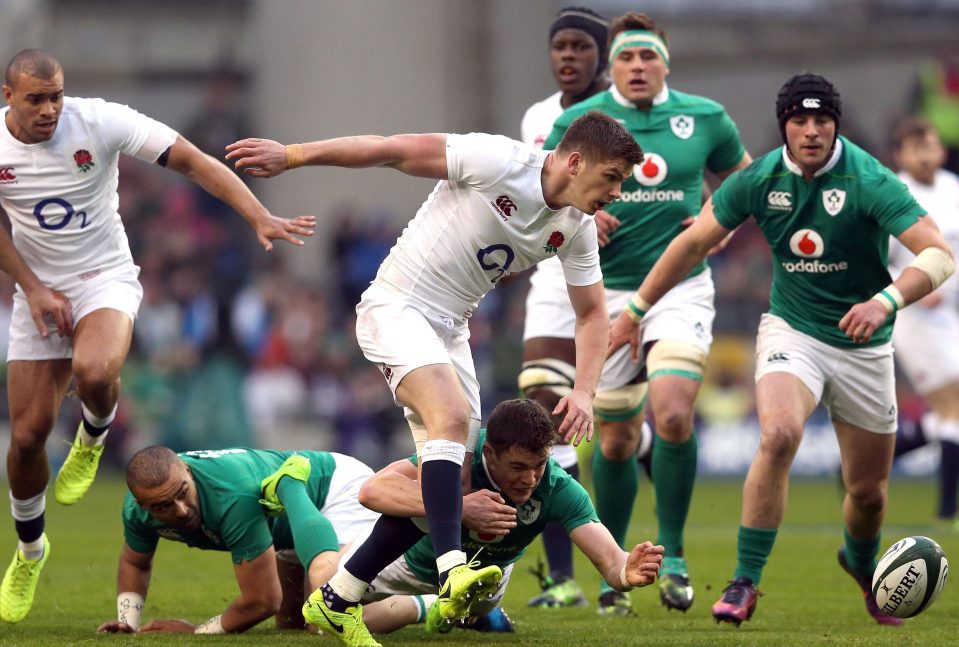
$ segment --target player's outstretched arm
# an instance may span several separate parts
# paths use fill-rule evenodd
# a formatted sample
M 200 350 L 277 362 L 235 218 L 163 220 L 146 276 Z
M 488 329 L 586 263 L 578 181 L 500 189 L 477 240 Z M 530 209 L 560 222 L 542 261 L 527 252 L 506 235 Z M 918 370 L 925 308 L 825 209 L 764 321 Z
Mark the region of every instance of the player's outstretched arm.
M 686 276 L 700 262 L 706 257 L 711 249 L 730 234 L 730 230 L 719 224 L 714 213 L 712 199 L 706 202 L 694 223 L 673 240 L 649 272 L 633 299 L 633 307 L 627 307 L 611 325 L 607 356 L 626 344 L 630 344 L 633 362 L 639 360 L 639 331 L 642 317 L 646 311 Z
M 366 480 L 361 488 L 358 499 L 361 504 L 374 511 L 397 517 L 426 517 L 420 485 L 417 480 L 417 467 L 407 459 L 402 459 L 387 466 Z M 503 536 L 516 526 L 516 509 L 508 505 L 500 494 L 489 490 L 481 490 L 464 495 L 462 522 L 465 527 L 485 533 Z
M 102 623 L 98 629 L 99 633 L 134 633 L 140 629 L 141 617 L 151 578 L 153 553 L 139 553 L 124 543 L 118 565 L 117 584 L 117 619 Z
M 32 317 L 41 336 L 47 337 L 50 331 L 46 321 L 47 316 L 55 323 L 58 334 L 62 337 L 72 335 L 73 326 L 71 305 L 68 299 L 62 294 L 45 286 L 27 265 L 13 244 L 10 235 L 4 227 L 0 227 L 0 269 L 11 277 L 23 290 L 28 300 Z
M 579 526 L 570 533 L 570 538 L 583 551 L 606 581 L 616 590 L 625 591 L 638 586 L 645 586 L 654 582 L 662 562 L 664 547 L 647 541 L 636 545 L 629 554 L 621 549 L 605 526 L 598 522 L 590 522 Z
M 233 161 L 237 170 L 258 177 L 272 177 L 301 166 L 333 166 L 351 168 L 391 167 L 413 176 L 440 179 L 448 179 L 446 156 L 446 134 L 405 134 L 386 137 L 370 135 L 339 138 L 300 144 L 285 145 L 272 140 L 256 138 L 249 138 L 238 141 L 226 147 L 228 161 Z
M 218 634 L 243 632 L 276 613 L 282 603 L 282 588 L 276 568 L 276 556 L 274 548 L 270 546 L 256 558 L 233 565 L 241 594 L 220 614 L 197 626 L 184 620 L 170 619 L 159 619 L 148 622 L 140 629 L 138 633 L 179 633 Z
M 565 441 L 577 446 L 584 438 L 590 442 L 593 432 L 593 418 L 592 405 L 603 364 L 609 329 L 608 311 L 605 302 L 605 292 L 601 281 L 587 286 L 567 286 L 571 304 L 576 314 L 575 344 L 576 358 L 576 371 L 574 387 L 571 393 L 560 400 L 552 412 L 554 416 L 564 415 L 557 432 Z
M 202 152 L 186 139 L 178 135 L 166 159 L 166 166 L 188 177 L 209 193 L 229 205 L 243 217 L 253 228 L 260 243 L 268 251 L 272 250 L 272 240 L 281 240 L 300 246 L 304 244 L 298 236 L 313 236 L 315 224 L 315 216 L 298 216 L 292 219 L 281 218 L 271 214 L 249 189 L 228 167 L 211 156 Z

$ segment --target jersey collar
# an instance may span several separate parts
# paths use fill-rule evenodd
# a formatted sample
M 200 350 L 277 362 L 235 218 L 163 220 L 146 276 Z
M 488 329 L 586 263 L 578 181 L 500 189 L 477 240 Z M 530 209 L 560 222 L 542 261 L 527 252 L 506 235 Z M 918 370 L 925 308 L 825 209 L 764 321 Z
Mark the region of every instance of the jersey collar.
M 828 172 L 838 163 L 843 151 L 843 143 L 841 139 L 837 137 L 835 145 L 831 156 L 827 163 L 814 174 L 814 177 L 818 177 Z M 782 146 L 782 155 L 785 166 L 792 172 L 797 175 L 802 176 L 803 174 L 799 166 L 789 157 L 787 144 Z
M 609 91 L 613 99 L 619 104 L 624 107 L 639 110 L 639 108 L 633 103 L 624 97 L 618 90 L 614 82 L 610 87 Z M 652 105 L 657 106 L 666 103 L 669 98 L 669 91 L 668 86 L 665 82 L 663 88 L 653 100 Z
M 483 468 L 485 474 L 487 478 L 490 483 L 498 492 L 502 492 L 502 490 L 494 480 L 491 475 L 488 469 L 487 462 L 485 456 L 481 450 L 481 464 Z

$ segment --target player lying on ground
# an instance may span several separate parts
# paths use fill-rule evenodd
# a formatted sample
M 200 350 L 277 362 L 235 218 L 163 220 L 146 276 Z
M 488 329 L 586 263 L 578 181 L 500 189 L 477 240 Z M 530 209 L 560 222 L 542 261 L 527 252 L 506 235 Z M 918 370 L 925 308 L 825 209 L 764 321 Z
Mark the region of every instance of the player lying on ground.
M 462 543 L 478 569 L 497 565 L 504 574 L 499 584 L 481 592 L 470 605 L 470 615 L 484 614 L 497 606 L 504 595 L 512 568 L 550 521 L 560 522 L 600 574 L 620 591 L 654 583 L 665 549 L 645 541 L 628 552 L 622 550 L 599 520 L 586 490 L 548 456 L 557 436 L 548 411 L 532 400 L 510 400 L 500 403 L 490 415 L 486 429 L 481 431 L 471 467 L 474 491 L 463 498 L 464 522 L 461 532 Z M 365 483 L 360 494 L 361 503 L 390 517 L 407 538 L 419 538 L 413 547 L 382 571 L 363 596 L 365 602 L 381 600 L 387 596 L 437 592 L 439 578 L 429 537 L 420 529 L 425 506 L 417 479 L 417 460 L 415 456 L 388 465 Z M 374 647 L 378 645 L 368 631 L 388 632 L 410 623 L 410 614 L 394 613 L 389 600 L 352 607 L 346 614 L 329 610 L 323 599 L 315 596 L 309 599 L 304 612 L 308 620 L 352 647 Z M 453 626 L 432 607 L 427 618 L 427 631 L 447 631 Z M 334 623 L 346 629 L 336 632 Z

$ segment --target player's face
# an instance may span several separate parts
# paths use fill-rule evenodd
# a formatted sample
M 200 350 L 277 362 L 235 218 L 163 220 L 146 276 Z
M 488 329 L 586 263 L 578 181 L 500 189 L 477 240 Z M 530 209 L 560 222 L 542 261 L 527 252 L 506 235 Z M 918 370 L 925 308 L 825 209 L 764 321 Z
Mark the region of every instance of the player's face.
M 814 172 L 824 166 L 828 159 L 834 144 L 836 133 L 836 122 L 832 117 L 821 114 L 796 114 L 789 118 L 785 125 L 785 132 L 789 154 L 793 161 L 806 172 Z
M 917 181 L 924 184 L 932 184 L 936 171 L 944 164 L 946 157 L 946 151 L 938 135 L 933 132 L 928 132 L 923 135 L 906 138 L 895 155 L 896 162 L 899 167 Z
M 590 162 L 582 158 L 573 180 L 575 189 L 572 205 L 587 214 L 593 214 L 610 203 L 620 198 L 622 185 L 625 180 L 632 174 L 632 165 L 622 160 L 615 160 L 599 162 Z
M 50 79 L 42 79 L 21 73 L 12 86 L 4 85 L 3 90 L 4 97 L 10 109 L 6 116 L 6 125 L 11 134 L 21 142 L 31 144 L 46 141 L 53 137 L 63 106 L 63 72 L 58 72 Z
M 596 44 L 591 37 L 579 30 L 573 29 L 562 29 L 555 34 L 550 44 L 550 58 L 553 75 L 560 90 L 564 93 L 575 95 L 581 94 L 589 87 L 596 76 L 598 51 Z
M 613 60 L 610 66 L 610 73 L 617 90 L 628 100 L 639 107 L 646 107 L 651 105 L 654 98 L 662 91 L 669 69 L 663 60 L 653 49 L 642 47 L 622 49 Z
M 172 472 L 165 482 L 153 488 L 145 488 L 134 493 L 137 502 L 153 517 L 158 521 L 169 527 L 184 531 L 194 531 L 199 528 L 202 519 L 199 507 L 199 500 L 193 475 L 182 461 Z
M 484 446 L 483 451 L 486 460 L 486 464 L 493 481 L 500 487 L 503 494 L 514 504 L 522 504 L 528 500 L 539 484 L 544 472 L 548 459 L 548 455 L 536 455 L 516 446 L 511 446 L 505 450 L 498 452 L 489 446 Z

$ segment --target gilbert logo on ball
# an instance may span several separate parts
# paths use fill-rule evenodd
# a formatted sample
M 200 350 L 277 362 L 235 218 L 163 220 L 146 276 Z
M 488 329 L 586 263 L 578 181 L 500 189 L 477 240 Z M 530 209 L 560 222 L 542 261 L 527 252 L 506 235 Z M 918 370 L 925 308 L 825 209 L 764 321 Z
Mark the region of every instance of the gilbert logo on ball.
M 880 560 L 873 577 L 872 590 L 877 604 L 882 611 L 888 615 L 904 618 L 915 616 L 930 606 L 937 598 L 941 592 L 948 574 L 948 563 L 943 551 L 937 542 L 925 536 L 911 536 L 897 541 L 885 553 Z

